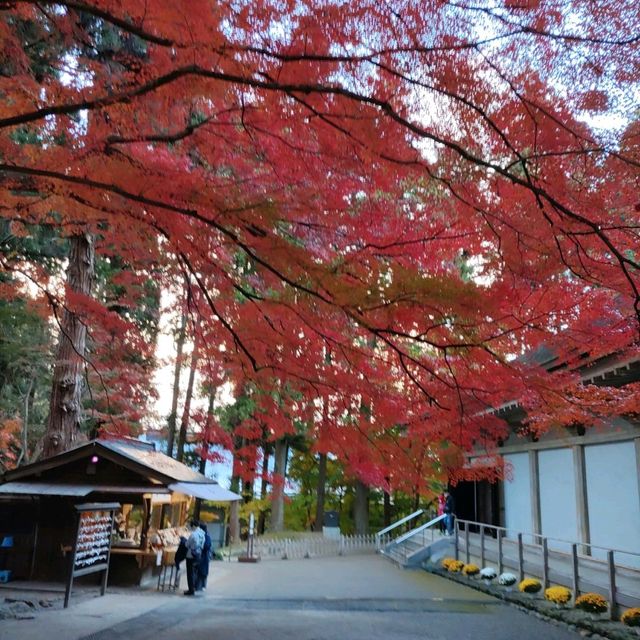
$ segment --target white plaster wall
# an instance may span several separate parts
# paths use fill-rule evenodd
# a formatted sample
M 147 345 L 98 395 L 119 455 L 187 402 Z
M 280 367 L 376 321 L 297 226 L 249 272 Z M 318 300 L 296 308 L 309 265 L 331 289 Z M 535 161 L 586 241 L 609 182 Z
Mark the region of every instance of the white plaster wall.
M 518 532 L 529 533 L 533 531 L 532 521 L 531 488 L 531 482 L 529 466 L 529 453 L 517 453 L 504 456 L 506 462 L 511 465 L 511 479 L 505 480 L 504 487 L 505 526 L 507 530 L 507 537 L 516 538 Z
M 567 448 L 540 451 L 538 459 L 540 494 L 541 531 L 544 536 L 570 541 L 578 541 L 577 512 L 573 455 L 572 449 Z M 549 548 L 559 549 L 565 551 L 570 550 L 570 545 L 561 543 L 554 540 L 548 540 Z
M 613 549 L 629 550 L 640 554 L 640 501 L 637 472 L 636 453 L 633 441 L 616 443 L 585 446 L 585 464 L 587 484 L 587 499 L 591 544 Z M 616 562 L 633 566 L 640 567 L 640 556 L 616 554 Z M 597 557 L 605 557 L 605 551 L 594 549 L 593 554 Z

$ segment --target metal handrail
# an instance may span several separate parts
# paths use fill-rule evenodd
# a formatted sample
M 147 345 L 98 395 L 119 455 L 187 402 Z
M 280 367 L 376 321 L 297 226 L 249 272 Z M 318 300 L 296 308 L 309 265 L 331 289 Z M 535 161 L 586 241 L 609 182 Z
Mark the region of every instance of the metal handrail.
M 399 537 L 393 541 L 395 544 L 399 544 L 419 533 L 439 522 L 445 519 L 446 515 L 447 514 L 443 514 L 433 519 L 426 523 L 414 529 Z
M 588 542 L 561 539 L 537 533 L 530 533 L 518 531 L 504 527 L 478 522 L 459 519 L 455 519 L 458 524 L 465 524 L 465 529 L 467 525 L 482 527 L 486 529 L 493 529 L 499 531 L 518 533 L 524 537 L 528 536 L 534 539 L 545 539 L 570 545 L 575 544 L 579 546 L 606 551 L 640 557 L 640 552 L 621 549 L 614 549 L 592 544 Z M 538 543 L 533 543 L 539 546 L 543 546 Z
M 423 509 L 418 509 L 418 510 L 407 516 L 399 520 L 385 528 L 377 532 L 375 535 L 379 537 L 385 534 L 408 521 L 413 519 L 418 516 L 425 512 Z

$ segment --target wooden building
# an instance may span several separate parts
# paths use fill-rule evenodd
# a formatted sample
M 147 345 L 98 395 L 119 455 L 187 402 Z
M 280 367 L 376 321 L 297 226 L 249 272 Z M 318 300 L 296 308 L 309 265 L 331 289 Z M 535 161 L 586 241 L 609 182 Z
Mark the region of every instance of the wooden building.
M 140 584 L 151 578 L 164 550 L 175 547 L 186 523 L 192 498 L 221 502 L 236 501 L 242 497 L 223 488 L 216 482 L 156 450 L 154 445 L 131 439 L 101 439 L 88 442 L 59 455 L 6 472 L 0 485 L 0 539 L 11 535 L 14 543 L 6 563 L 16 579 L 63 580 L 68 568 L 68 555 L 73 543 L 76 530 L 76 503 L 118 502 L 121 506 L 114 524 L 109 579 L 112 584 Z
M 570 547 L 566 542 L 588 543 L 582 547 L 595 557 L 604 557 L 606 548 L 632 552 L 616 554 L 622 564 L 640 567 L 640 531 L 640 423 L 637 416 L 620 415 L 601 427 L 584 428 L 579 425 L 554 429 L 538 437 L 518 435 L 525 413 L 516 401 L 495 411 L 512 425 L 511 434 L 496 451 L 508 465 L 509 475 L 502 483 L 463 482 L 453 489 L 459 518 L 508 528 L 507 536 L 519 532 L 542 535 L 549 538 L 549 547 L 565 551 Z M 584 383 L 619 387 L 640 380 L 640 357 L 627 358 L 613 355 L 584 365 L 578 369 Z M 543 349 L 535 354 L 536 363 L 550 370 L 563 365 L 550 350 Z M 482 452 L 471 456 L 470 463 L 481 462 Z

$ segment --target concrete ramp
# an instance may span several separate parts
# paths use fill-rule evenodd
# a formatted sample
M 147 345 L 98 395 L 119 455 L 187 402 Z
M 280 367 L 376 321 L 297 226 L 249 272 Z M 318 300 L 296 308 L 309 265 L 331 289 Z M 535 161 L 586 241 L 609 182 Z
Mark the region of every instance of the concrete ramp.
M 439 533 L 433 532 L 433 537 L 427 541 L 421 537 L 414 537 L 403 540 L 399 542 L 393 541 L 386 545 L 381 551 L 382 555 L 404 568 L 419 567 L 426 562 L 438 563 L 445 556 L 454 554 L 454 538 L 439 535 Z

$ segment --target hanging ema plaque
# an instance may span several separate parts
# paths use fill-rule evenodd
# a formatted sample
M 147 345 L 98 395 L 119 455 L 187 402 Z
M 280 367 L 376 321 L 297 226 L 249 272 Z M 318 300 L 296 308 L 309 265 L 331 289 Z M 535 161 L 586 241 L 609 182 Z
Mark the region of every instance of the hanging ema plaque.
M 120 507 L 120 503 L 94 503 L 79 505 L 75 507 L 78 512 L 78 520 L 77 531 L 65 595 L 64 608 L 68 606 L 74 578 L 92 573 L 103 572 L 101 584 L 101 595 L 105 595 L 108 574 L 114 514 L 115 510 Z

